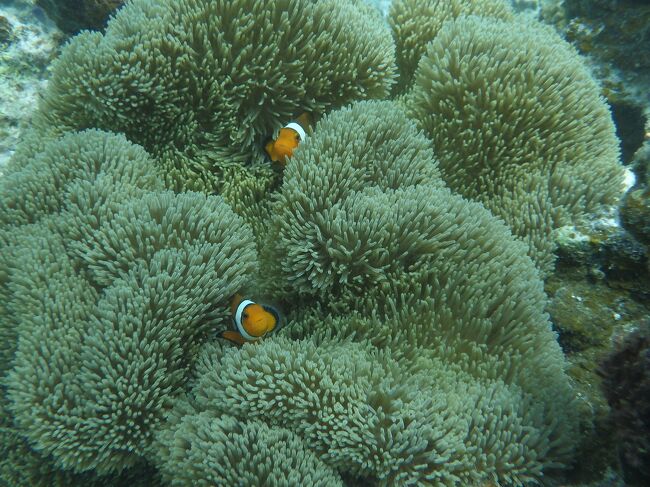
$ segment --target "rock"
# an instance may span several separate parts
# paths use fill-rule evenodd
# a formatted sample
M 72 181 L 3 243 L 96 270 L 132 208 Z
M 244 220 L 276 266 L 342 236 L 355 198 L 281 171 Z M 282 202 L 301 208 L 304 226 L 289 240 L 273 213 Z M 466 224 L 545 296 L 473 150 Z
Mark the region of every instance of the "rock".
M 4 45 L 11 43 L 13 39 L 13 28 L 10 21 L 4 16 L 0 15 L 0 49 Z
M 621 0 L 565 0 L 564 4 L 568 17 L 572 19 L 567 32 L 568 36 L 577 42 L 580 48 L 586 52 L 595 52 L 600 59 L 611 62 L 623 69 L 630 70 L 650 69 L 650 5 L 647 1 Z
M 650 83 L 650 3 L 646 0 L 541 0 L 540 18 L 554 25 L 588 60 L 593 73 L 602 82 L 604 95 L 612 107 L 612 114 L 617 127 L 617 134 L 621 140 L 622 162 L 628 163 L 647 137 L 650 114 L 650 98 L 647 87 Z
M 37 0 L 36 4 L 44 10 L 47 14 L 57 25 L 61 30 L 69 34 L 75 34 L 81 30 L 87 29 L 94 30 L 98 30 L 103 28 L 110 15 L 119 7 L 123 4 L 125 0 Z
M 10 2 L 0 2 L 0 176 L 3 171 L 3 167 L 12 155 L 19 140 L 21 131 L 29 125 L 31 115 L 38 102 L 39 94 L 44 87 L 47 76 L 47 68 L 54 57 L 63 38 L 60 32 L 52 22 L 44 16 L 40 17 L 32 2 L 28 0 L 14 0 Z
M 639 240 L 647 245 L 650 245 L 650 188 L 644 186 L 639 188 L 631 190 L 625 196 L 621 210 L 621 218 L 625 228 L 635 235 Z
M 636 152 L 631 165 L 636 175 L 638 183 L 628 191 L 623 200 L 620 210 L 620 215 L 623 226 L 641 242 L 646 245 L 650 245 L 650 140 L 646 140 L 642 148 Z
M 596 371 L 603 356 L 610 350 L 613 336 L 621 335 L 625 330 L 634 328 L 648 316 L 649 308 L 633 299 L 625 290 L 611 288 L 605 278 L 595 281 L 589 277 L 589 265 L 561 266 L 558 271 L 547 280 L 545 288 L 550 298 L 548 310 L 569 364 L 568 373 L 573 379 L 581 415 L 581 430 L 585 439 L 577 453 L 577 460 L 569 473 L 567 486 L 578 487 L 606 487 L 623 486 L 623 482 L 612 482 L 617 475 L 610 469 L 618 464 L 616 452 L 612 445 L 615 432 L 608 417 L 609 408 Z
M 650 321 L 647 321 L 619 340 L 614 349 L 602 363 L 598 371 L 603 379 L 602 385 L 605 396 L 611 408 L 610 419 L 615 428 L 619 456 L 627 485 L 650 485 Z

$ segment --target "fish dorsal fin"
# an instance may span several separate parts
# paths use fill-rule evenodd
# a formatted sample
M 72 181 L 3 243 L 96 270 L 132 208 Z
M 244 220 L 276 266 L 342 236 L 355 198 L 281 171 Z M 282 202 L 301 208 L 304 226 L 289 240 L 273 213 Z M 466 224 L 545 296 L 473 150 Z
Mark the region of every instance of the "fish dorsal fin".
M 307 131 L 312 127 L 312 116 L 307 112 L 303 112 L 302 114 L 298 116 L 295 120 L 296 121 Z

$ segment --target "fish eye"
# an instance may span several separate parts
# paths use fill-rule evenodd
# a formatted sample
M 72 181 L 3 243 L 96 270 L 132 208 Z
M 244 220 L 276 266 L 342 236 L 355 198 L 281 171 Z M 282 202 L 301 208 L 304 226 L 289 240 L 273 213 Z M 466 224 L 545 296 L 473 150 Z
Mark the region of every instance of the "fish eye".
M 243 314 L 242 312 L 242 318 L 246 319 L 248 317 L 248 313 L 244 312 Z

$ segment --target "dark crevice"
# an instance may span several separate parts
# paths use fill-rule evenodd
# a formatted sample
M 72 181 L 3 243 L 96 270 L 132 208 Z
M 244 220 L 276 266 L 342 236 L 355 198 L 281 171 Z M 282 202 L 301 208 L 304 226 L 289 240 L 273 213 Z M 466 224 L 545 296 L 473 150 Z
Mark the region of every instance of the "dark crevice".
M 645 134 L 645 128 L 646 118 L 643 113 L 641 107 L 627 103 L 611 103 L 612 114 L 616 128 L 616 132 L 620 142 L 622 160 L 624 164 L 630 163 L 635 153 L 643 145 Z

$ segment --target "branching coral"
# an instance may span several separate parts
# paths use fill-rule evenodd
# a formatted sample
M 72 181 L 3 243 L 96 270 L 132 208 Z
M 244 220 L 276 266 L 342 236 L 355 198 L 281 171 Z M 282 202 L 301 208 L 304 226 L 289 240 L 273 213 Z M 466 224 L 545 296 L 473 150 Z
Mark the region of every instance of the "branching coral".
M 58 465 L 78 471 L 117 472 L 137 462 L 186 377 L 186 369 L 203 334 L 225 318 L 228 298 L 243 286 L 257 265 L 251 232 L 220 198 L 191 193 L 177 195 L 162 191 L 148 191 L 155 188 L 155 168 L 142 149 L 135 148 L 122 137 L 96 132 L 69 135 L 48 145 L 43 153 L 2 181 L 2 230 L 8 242 L 11 259 L 2 260 L 10 319 L 1 325 L 18 333 L 14 363 L 6 382 L 16 424 L 36 448 L 54 456 Z M 28 191 L 39 177 L 57 186 L 53 199 L 30 198 Z M 25 215 L 21 225 L 8 225 L 19 214 Z M 25 203 L 17 211 L 15 200 Z
M 127 4 L 109 24 L 105 34 L 84 32 L 72 40 L 55 64 L 51 81 L 35 121 L 40 136 L 91 127 L 124 133 L 128 139 L 145 147 L 154 157 L 169 184 L 176 188 L 220 190 L 224 180 L 222 165 L 247 164 L 262 157 L 261 146 L 273 131 L 304 111 L 320 113 L 356 99 L 386 96 L 395 77 L 394 52 L 389 30 L 375 14 L 359 2 L 336 0 L 305 1 L 269 0 L 206 1 L 200 0 L 151 2 L 140 0 Z M 29 155 L 29 148 L 23 147 L 23 154 Z
M 531 255 L 542 269 L 548 270 L 552 263 L 551 231 L 615 201 L 622 189 L 622 168 L 618 163 L 618 144 L 610 114 L 596 83 L 575 51 L 549 27 L 523 21 L 510 22 L 474 17 L 466 17 L 445 24 L 429 47 L 417 70 L 414 88 L 407 98 L 409 111 L 433 141 L 443 177 L 450 187 L 466 197 L 481 201 L 496 215 L 502 217 L 519 237 L 528 242 Z

